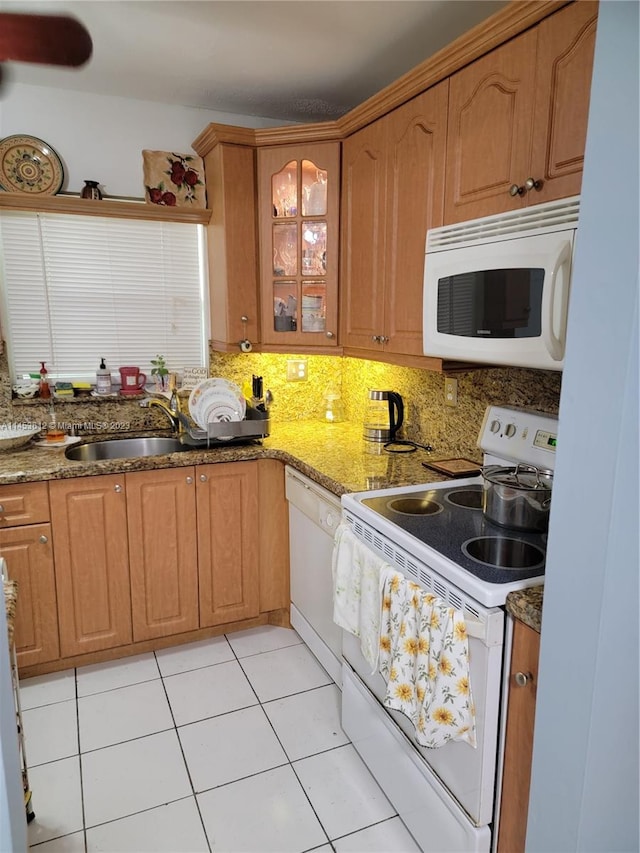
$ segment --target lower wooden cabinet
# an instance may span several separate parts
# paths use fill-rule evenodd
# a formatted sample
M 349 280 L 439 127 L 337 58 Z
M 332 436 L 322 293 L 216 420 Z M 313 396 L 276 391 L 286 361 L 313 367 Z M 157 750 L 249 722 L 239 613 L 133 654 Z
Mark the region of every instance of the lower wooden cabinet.
M 132 637 L 126 495 L 124 487 L 125 475 L 103 475 L 51 482 L 49 486 L 53 537 L 61 656 L 66 657 L 97 651 L 131 643 Z
M 260 613 L 258 499 L 258 465 L 254 462 L 235 462 L 198 466 L 196 486 L 200 599 L 200 627 L 208 627 L 255 617 Z
M 51 539 L 51 525 L 47 523 L 10 527 L 0 531 L 0 555 L 6 559 L 9 577 L 18 583 L 18 599 L 16 612 L 14 636 L 18 665 L 22 667 L 53 661 L 60 657 L 58 630 L 57 600 Z
M 198 609 L 198 546 L 196 538 L 196 502 L 195 471 L 193 467 L 128 473 L 126 477 L 127 525 L 128 529 L 132 621 L 134 642 L 190 631 L 199 628 Z
M 98 653 L 178 635 L 186 635 L 213 627 L 260 618 L 288 625 L 289 585 L 288 540 L 288 516 L 284 485 L 284 465 L 275 459 L 256 460 L 93 476 L 51 482 L 36 484 L 42 494 L 5 494 L 16 511 L 6 523 L 51 517 L 51 522 L 24 524 L 0 529 L 0 554 L 6 557 L 10 576 L 19 582 L 16 639 L 20 669 L 58 661 Z M 0 487 L 0 516 L 4 493 Z
M 525 846 L 532 761 L 540 637 L 539 633 L 515 619 L 509 682 L 505 751 L 497 853 L 523 853 Z

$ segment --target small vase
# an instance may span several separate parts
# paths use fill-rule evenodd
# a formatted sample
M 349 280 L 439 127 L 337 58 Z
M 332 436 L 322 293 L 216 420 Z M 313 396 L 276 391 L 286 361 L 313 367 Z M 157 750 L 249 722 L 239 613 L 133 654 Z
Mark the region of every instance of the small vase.
M 102 194 L 99 188 L 99 183 L 96 181 L 85 180 L 85 185 L 81 192 L 81 199 L 102 200 Z

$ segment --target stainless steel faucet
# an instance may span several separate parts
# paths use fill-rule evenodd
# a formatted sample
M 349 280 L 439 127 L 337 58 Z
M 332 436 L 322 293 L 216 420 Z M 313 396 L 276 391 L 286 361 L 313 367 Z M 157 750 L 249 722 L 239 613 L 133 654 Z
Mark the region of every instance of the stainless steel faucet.
M 179 398 L 176 389 L 173 388 L 169 402 L 162 398 L 148 398 L 140 402 L 140 407 L 158 407 L 167 417 L 170 420 L 174 434 L 178 435 L 182 433 L 184 428 L 180 418 L 180 407 Z

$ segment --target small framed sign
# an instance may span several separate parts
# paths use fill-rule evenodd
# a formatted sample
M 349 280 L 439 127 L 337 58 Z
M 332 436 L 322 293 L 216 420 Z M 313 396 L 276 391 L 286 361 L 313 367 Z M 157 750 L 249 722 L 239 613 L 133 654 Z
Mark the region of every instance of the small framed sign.
M 208 368 L 192 367 L 184 367 L 183 372 L 182 383 L 181 388 L 187 390 L 191 390 L 196 387 L 197 384 L 208 378 Z

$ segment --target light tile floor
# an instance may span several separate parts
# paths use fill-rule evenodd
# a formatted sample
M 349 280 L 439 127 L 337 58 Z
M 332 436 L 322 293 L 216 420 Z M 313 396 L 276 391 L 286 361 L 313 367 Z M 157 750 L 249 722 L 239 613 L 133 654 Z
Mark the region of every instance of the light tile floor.
M 415 853 L 417 846 L 340 727 L 340 691 L 293 630 L 267 626 L 140 656 L 25 680 L 20 684 L 30 781 L 36 818 L 28 827 L 29 844 L 39 853 L 162 853 L 269 853 L 316 851 L 320 853 Z

